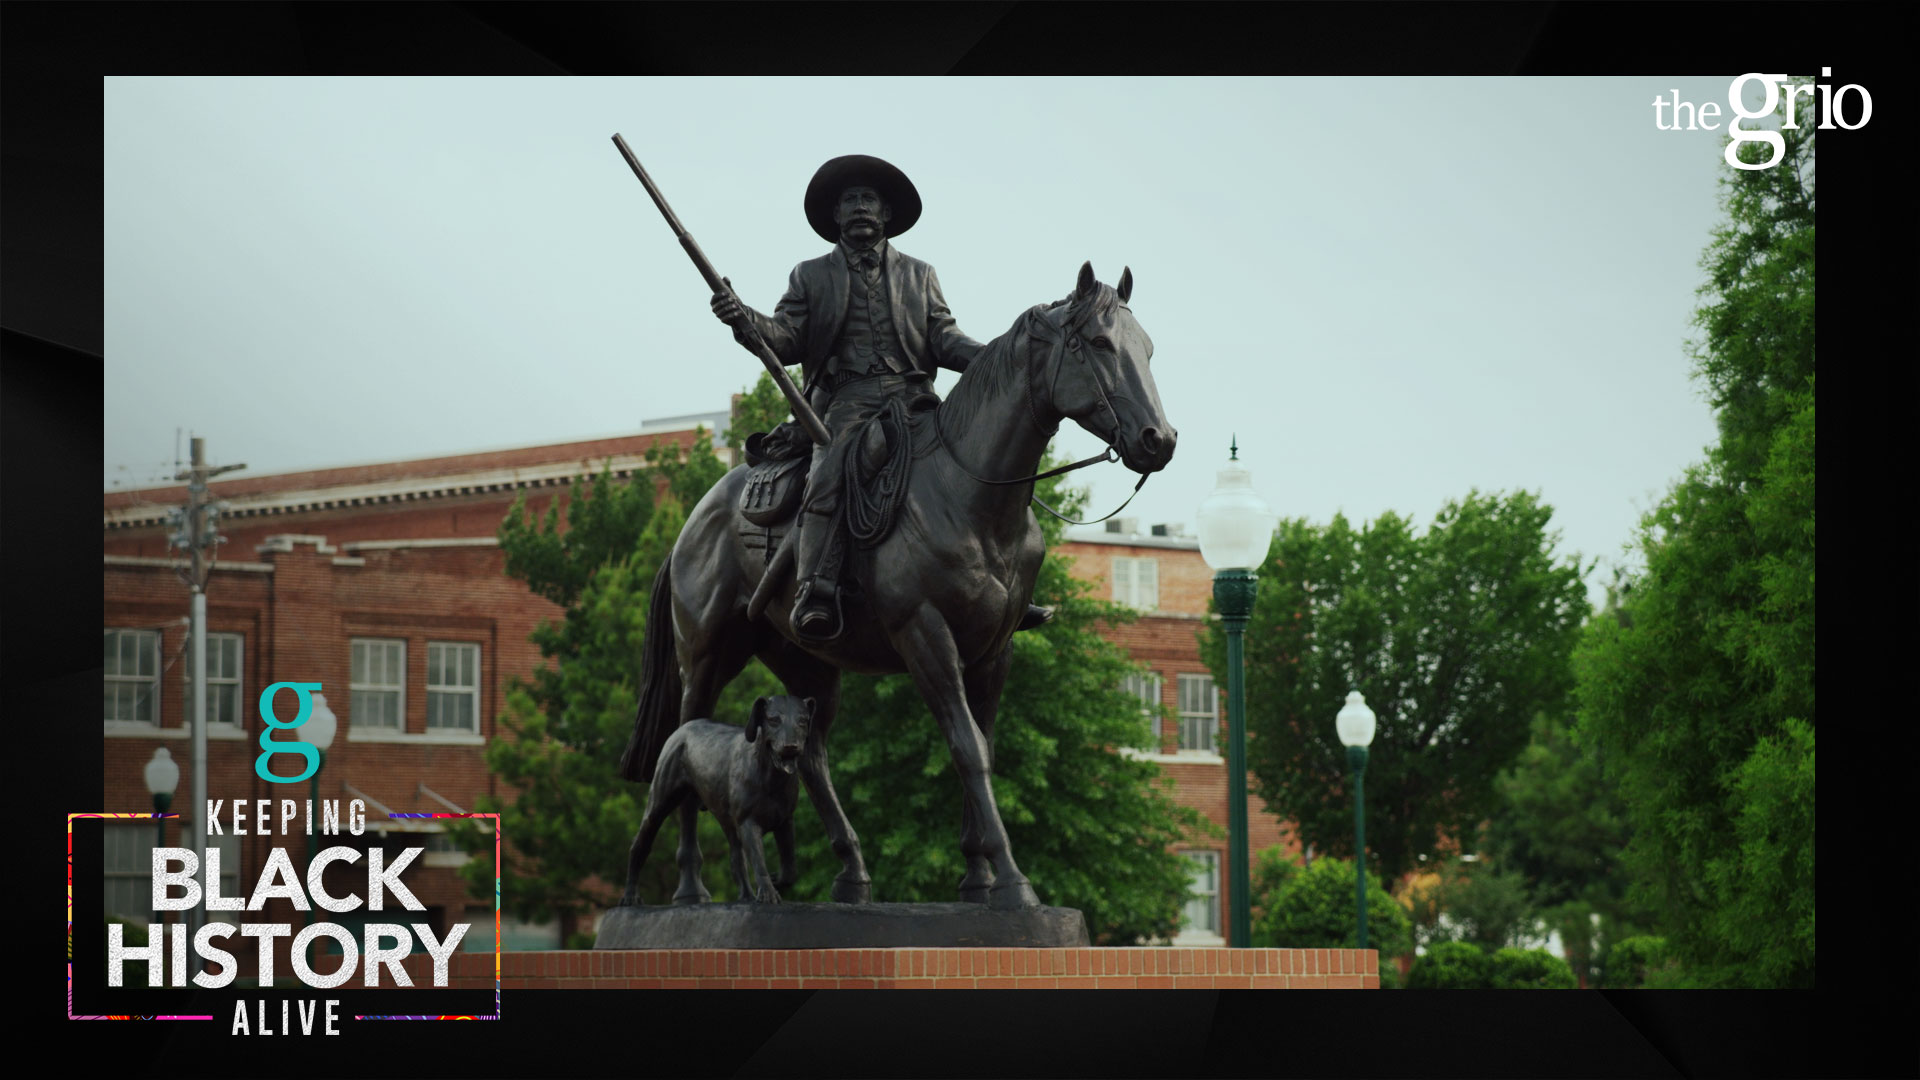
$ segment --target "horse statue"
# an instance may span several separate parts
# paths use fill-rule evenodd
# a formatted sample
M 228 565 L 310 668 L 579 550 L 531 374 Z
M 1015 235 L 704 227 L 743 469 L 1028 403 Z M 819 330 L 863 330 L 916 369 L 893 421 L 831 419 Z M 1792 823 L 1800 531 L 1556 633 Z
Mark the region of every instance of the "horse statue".
M 994 723 L 1011 656 L 1010 640 L 1026 610 L 1044 553 L 1043 535 L 1028 506 L 1037 465 L 1063 417 L 1099 437 L 1126 467 L 1144 477 L 1168 465 L 1176 443 L 1148 367 L 1153 345 L 1130 311 L 1131 273 L 1125 270 L 1116 288 L 1098 282 L 1086 263 L 1069 298 L 1030 309 L 974 359 L 938 408 L 913 415 L 905 431 L 914 459 L 890 530 L 870 548 L 860 611 L 832 641 L 800 643 L 789 623 L 796 586 L 790 575 L 764 602 L 751 604 L 771 556 L 767 531 L 739 516 L 748 468 L 729 471 L 692 510 L 653 587 L 644 639 L 641 699 L 620 771 L 636 783 L 651 780 L 659 751 L 676 726 L 710 716 L 722 689 L 757 655 L 795 697 L 816 699 L 816 712 L 798 769 L 843 867 L 833 883 L 833 901 L 868 903 L 872 886 L 856 835 L 831 785 L 827 744 L 839 701 L 840 673 L 910 673 L 946 739 L 965 791 L 961 845 L 967 864 L 959 899 L 1000 909 L 1036 908 L 1040 901 L 1015 862 L 990 782 Z M 677 904 L 706 901 L 693 823 L 697 802 L 683 802 Z M 644 830 L 633 845 L 623 905 L 637 904 L 638 874 L 654 836 Z

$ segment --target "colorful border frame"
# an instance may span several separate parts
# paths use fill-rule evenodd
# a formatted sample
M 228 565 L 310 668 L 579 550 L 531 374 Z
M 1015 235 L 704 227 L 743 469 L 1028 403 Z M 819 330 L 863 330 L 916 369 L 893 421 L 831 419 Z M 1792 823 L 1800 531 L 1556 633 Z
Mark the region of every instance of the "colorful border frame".
M 500 909 L 501 887 L 501 822 L 499 813 L 464 813 L 438 812 L 434 813 L 388 813 L 388 819 L 489 819 L 493 820 L 495 873 L 493 890 L 495 903 L 493 924 L 495 932 L 494 967 L 495 980 L 494 991 L 495 1009 L 493 1015 L 355 1015 L 355 1020 L 501 1020 L 501 913 Z
M 212 1015 L 106 1016 L 78 1015 L 73 1014 L 73 946 L 72 901 L 73 895 L 72 824 L 75 819 L 156 820 L 178 818 L 178 813 L 124 813 L 96 812 L 92 813 L 69 813 L 67 817 L 67 1019 L 75 1020 L 214 1020 Z
M 497 1020 L 501 1018 L 501 890 L 500 867 L 501 822 L 499 813 L 391 813 L 389 819 L 433 819 L 484 818 L 493 820 L 495 875 L 494 879 L 495 981 L 494 991 L 495 1009 L 493 1015 L 354 1015 L 355 1020 Z M 77 818 L 153 821 L 180 817 L 174 813 L 139 813 L 83 812 L 67 814 L 67 1011 L 69 1020 L 214 1020 L 212 1015 L 104 1016 L 79 1016 L 72 1012 L 73 992 L 72 900 L 73 896 L 72 823 Z

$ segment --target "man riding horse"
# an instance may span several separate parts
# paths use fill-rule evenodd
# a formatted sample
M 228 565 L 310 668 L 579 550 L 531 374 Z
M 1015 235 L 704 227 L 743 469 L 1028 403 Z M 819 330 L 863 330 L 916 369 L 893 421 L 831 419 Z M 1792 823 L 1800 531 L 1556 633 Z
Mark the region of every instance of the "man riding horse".
M 930 385 L 938 367 L 962 373 L 984 346 L 961 331 L 946 304 L 934 268 L 895 249 L 887 240 L 909 230 L 921 215 L 921 197 L 903 172 L 880 158 L 851 154 L 828 161 L 814 174 L 803 199 L 806 218 L 817 234 L 836 245 L 823 256 L 800 263 L 791 271 L 788 288 L 770 317 L 747 308 L 729 291 L 715 292 L 710 305 L 716 317 L 734 328 L 736 340 L 751 349 L 746 327 L 753 326 L 783 364 L 802 367 L 808 401 L 833 436 L 831 445 L 815 447 L 801 513 L 784 543 L 798 543 L 798 590 L 790 625 L 803 640 L 825 642 L 843 633 L 839 559 L 827 559 L 841 525 L 842 487 L 852 430 L 900 399 L 913 412 L 938 404 Z M 1039 627 L 1052 613 L 1030 604 L 1018 629 Z

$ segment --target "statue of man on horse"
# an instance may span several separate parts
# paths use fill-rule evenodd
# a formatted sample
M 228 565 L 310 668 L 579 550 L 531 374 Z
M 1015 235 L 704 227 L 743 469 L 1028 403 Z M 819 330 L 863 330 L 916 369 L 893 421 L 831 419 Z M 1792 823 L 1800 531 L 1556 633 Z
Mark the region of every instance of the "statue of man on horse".
M 834 247 L 825 255 L 798 264 L 791 273 L 787 290 L 769 317 L 744 306 L 730 290 L 715 292 L 710 305 L 717 318 L 735 328 L 741 345 L 750 345 L 743 331 L 749 321 L 785 365 L 802 367 L 808 403 L 824 420 L 835 441 L 814 448 L 800 520 L 785 542 L 798 544 L 798 591 L 791 622 L 798 635 L 813 642 L 831 640 L 843 630 L 838 559 L 829 565 L 824 558 L 837 535 L 849 431 L 879 414 L 891 400 L 902 399 L 912 412 L 938 405 L 931 386 L 937 367 L 963 373 L 983 346 L 960 330 L 943 297 L 934 268 L 895 249 L 887 239 L 907 232 L 921 216 L 922 200 L 906 175 L 888 162 L 863 154 L 830 159 L 816 172 L 805 193 L 804 208 L 810 226 Z M 1030 606 L 1019 629 L 1035 628 L 1051 616 L 1045 609 Z
M 643 647 L 640 701 L 620 770 L 629 781 L 649 782 L 667 738 L 682 724 L 709 718 L 722 688 L 757 656 L 794 696 L 817 703 L 798 771 L 842 867 L 831 888 L 834 901 L 871 901 L 871 882 L 857 836 L 831 785 L 827 744 L 839 703 L 840 673 L 910 674 L 944 735 L 963 786 L 960 899 L 1001 909 L 1036 908 L 1040 900 L 1014 860 L 991 786 L 993 731 L 1016 632 L 1039 625 L 1051 614 L 1030 604 L 1045 545 L 1029 506 L 1040 461 L 1061 419 L 1071 419 L 1107 444 L 1106 454 L 1067 467 L 1117 459 L 1144 479 L 1170 462 L 1176 443 L 1148 367 L 1153 344 L 1131 315 L 1132 272 L 1108 287 L 1084 264 L 1069 297 L 1023 311 L 1008 331 L 984 345 L 959 331 L 932 268 L 889 244 L 919 219 L 921 200 L 904 173 L 876 157 L 837 157 L 817 171 L 804 199 L 808 221 L 834 249 L 797 266 L 772 316 L 741 305 L 680 224 L 622 139 L 614 139 L 714 291 L 711 309 L 764 364 L 794 406 L 797 427 L 748 439 L 748 464 L 731 470 L 693 509 L 653 585 Z M 682 802 L 677 904 L 706 901 L 694 828 L 697 801 Z M 635 889 L 652 836 L 636 836 L 623 904 L 639 904 Z M 803 496 L 792 498 L 807 436 L 816 444 Z M 940 367 L 961 373 L 943 403 L 929 386 Z M 783 370 L 795 363 L 804 370 L 804 399 Z

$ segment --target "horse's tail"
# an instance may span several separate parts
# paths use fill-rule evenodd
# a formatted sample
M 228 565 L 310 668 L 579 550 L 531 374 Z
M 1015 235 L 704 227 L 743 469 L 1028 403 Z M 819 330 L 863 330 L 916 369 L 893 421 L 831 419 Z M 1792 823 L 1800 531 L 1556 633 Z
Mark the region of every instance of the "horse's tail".
M 653 586 L 643 638 L 640 696 L 632 736 L 619 762 L 620 775 L 631 782 L 651 782 L 662 746 L 678 726 L 683 687 L 674 645 L 671 594 L 671 554 L 663 560 Z

